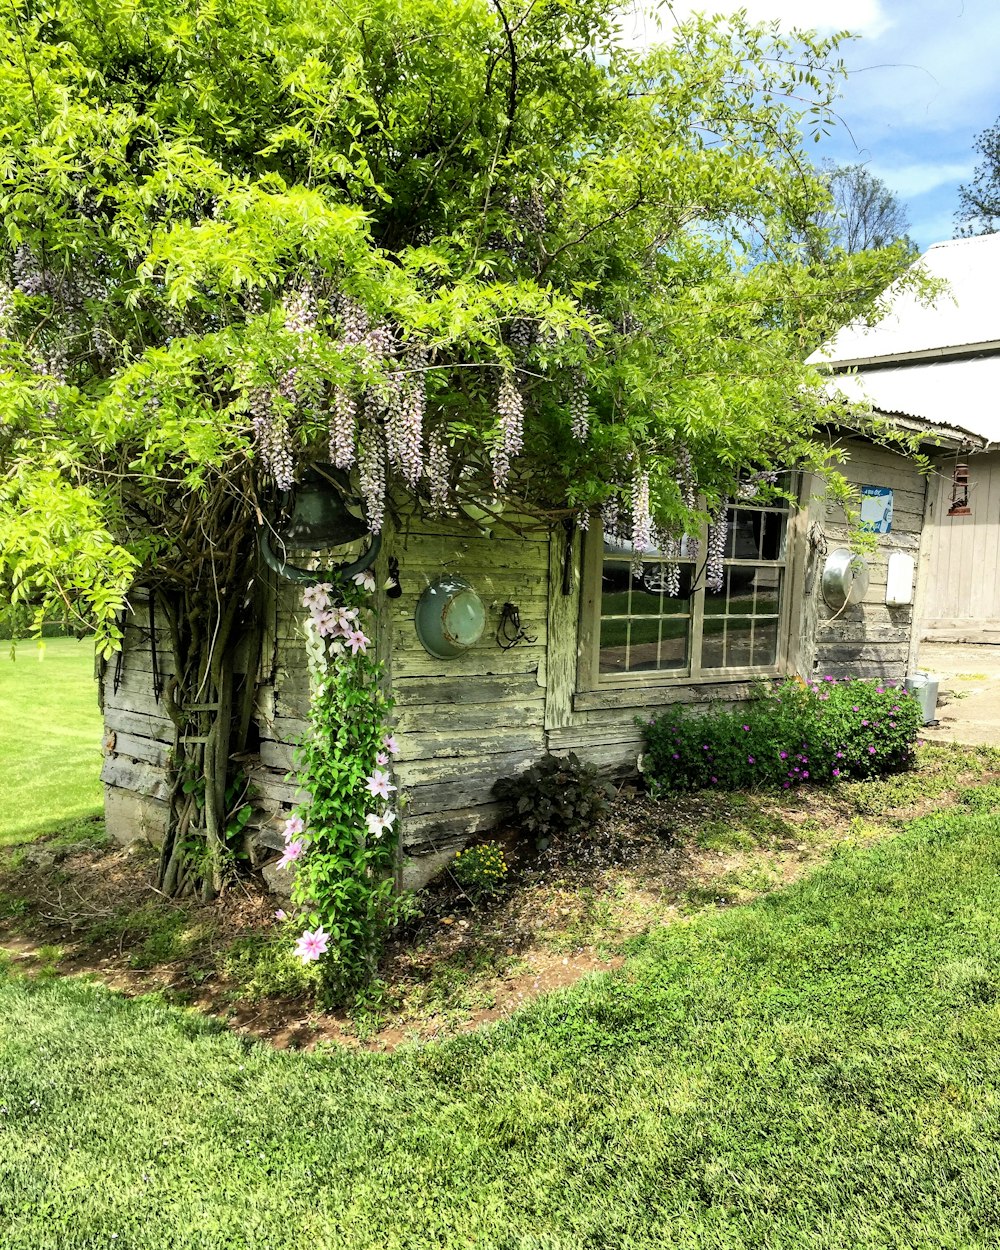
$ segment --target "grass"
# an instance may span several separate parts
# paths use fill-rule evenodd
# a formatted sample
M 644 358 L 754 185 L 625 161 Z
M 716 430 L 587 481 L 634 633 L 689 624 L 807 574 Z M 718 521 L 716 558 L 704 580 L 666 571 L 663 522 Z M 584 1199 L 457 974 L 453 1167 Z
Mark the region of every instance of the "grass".
M 1000 1154 L 1000 818 L 974 800 L 916 821 L 896 838 L 842 850 L 809 878 L 749 905 L 676 923 L 640 941 L 625 967 L 548 996 L 499 1026 L 444 1043 L 379 1055 L 365 1052 L 288 1053 L 247 1044 L 193 1013 L 168 1008 L 154 998 L 128 1000 L 80 980 L 0 978 L 0 1225 L 3 1250 L 250 1248 L 257 1250 L 399 1250 L 477 1246 L 498 1250 L 646 1250 L 650 1247 L 892 1250 L 995 1245 Z
M 3 762 L 2 801 L 0 805 L 0 847 L 21 845 L 46 834 L 80 826 L 82 819 L 101 813 L 102 793 L 100 781 L 102 724 L 93 672 L 93 648 L 92 641 L 50 637 L 41 648 L 33 642 L 19 643 L 14 661 L 9 660 L 9 643 L 0 641 L 0 758 Z

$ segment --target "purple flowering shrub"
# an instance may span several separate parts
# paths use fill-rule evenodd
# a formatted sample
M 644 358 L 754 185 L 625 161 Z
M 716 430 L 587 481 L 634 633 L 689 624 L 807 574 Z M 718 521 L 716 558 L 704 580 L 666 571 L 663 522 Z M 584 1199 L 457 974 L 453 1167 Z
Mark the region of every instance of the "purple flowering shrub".
M 710 788 L 739 789 L 766 786 L 788 789 L 804 783 L 828 783 L 839 779 L 866 778 L 903 770 L 913 764 L 914 748 L 922 720 L 919 702 L 900 687 L 877 681 L 826 678 L 807 684 L 792 681 L 766 691 L 742 707 L 697 711 L 682 705 L 669 708 L 645 724 L 644 776 L 653 792 Z

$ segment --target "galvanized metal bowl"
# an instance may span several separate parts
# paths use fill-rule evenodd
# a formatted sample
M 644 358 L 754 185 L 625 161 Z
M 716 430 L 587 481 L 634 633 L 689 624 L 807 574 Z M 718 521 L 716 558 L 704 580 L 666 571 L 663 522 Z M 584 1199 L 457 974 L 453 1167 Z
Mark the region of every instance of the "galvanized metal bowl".
M 865 558 L 847 548 L 838 548 L 829 553 L 824 565 L 821 582 L 821 588 L 824 600 L 829 607 L 836 611 L 858 604 L 864 599 L 869 587 L 869 568 Z

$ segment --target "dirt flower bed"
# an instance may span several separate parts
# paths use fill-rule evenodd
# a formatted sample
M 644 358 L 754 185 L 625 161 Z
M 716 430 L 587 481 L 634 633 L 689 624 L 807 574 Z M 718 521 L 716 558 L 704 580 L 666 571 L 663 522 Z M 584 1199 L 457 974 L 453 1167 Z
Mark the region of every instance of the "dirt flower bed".
M 381 970 L 383 992 L 380 1007 L 323 1013 L 312 999 L 274 919 L 275 901 L 252 880 L 237 880 L 211 905 L 169 900 L 156 891 L 154 854 L 147 848 L 111 848 L 95 840 L 72 846 L 42 843 L 7 855 L 0 865 L 0 950 L 16 969 L 38 976 L 91 975 L 128 994 L 158 992 L 172 1002 L 212 1013 L 230 1027 L 286 1047 L 338 1043 L 383 1048 L 469 1029 L 505 1016 L 535 996 L 612 967 L 655 926 L 676 923 L 707 908 L 742 904 L 807 872 L 840 844 L 891 836 L 904 821 L 953 802 L 969 787 L 994 783 L 1000 775 L 1000 752 L 993 748 L 923 747 L 917 770 L 884 779 L 782 794 L 697 792 L 658 803 L 632 786 L 621 787 L 608 815 L 575 845 L 553 844 L 537 857 L 526 855 L 512 830 L 499 833 L 509 870 L 503 891 L 489 900 L 475 899 L 447 872 L 420 896 L 421 916 L 394 937 Z

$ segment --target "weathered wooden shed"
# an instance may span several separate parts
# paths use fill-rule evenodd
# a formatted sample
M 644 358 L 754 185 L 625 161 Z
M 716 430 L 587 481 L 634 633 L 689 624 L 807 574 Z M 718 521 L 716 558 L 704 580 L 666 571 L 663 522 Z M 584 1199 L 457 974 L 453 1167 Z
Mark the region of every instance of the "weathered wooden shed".
M 847 541 L 846 519 L 813 478 L 797 479 L 798 507 L 741 500 L 729 510 L 722 590 L 705 587 L 704 544 L 683 556 L 676 585 L 664 576 L 663 558 L 652 553 L 635 569 L 630 548 L 605 539 L 595 523 L 587 532 L 562 526 L 524 533 L 501 523 L 487 529 L 466 517 L 430 521 L 401 503 L 385 530 L 376 569 L 379 587 L 398 562 L 399 597 L 379 591 L 376 645 L 396 704 L 397 780 L 406 797 L 402 826 L 402 879 L 411 884 L 427 881 L 468 839 L 493 827 L 502 814 L 492 790 L 497 779 L 518 773 L 546 752 L 574 751 L 612 775 L 634 774 L 642 747 L 641 718 L 672 702 L 738 701 L 748 696 L 753 680 L 822 673 L 902 679 L 916 660 L 912 574 L 901 602 L 886 603 L 889 557 L 898 553 L 920 562 L 926 506 L 925 480 L 912 460 L 856 438 L 846 440 L 848 478 L 879 497 L 884 509 L 863 601 L 835 610 L 822 597 L 822 572 L 827 555 Z M 102 676 L 108 826 L 117 838 L 158 837 L 165 823 L 165 767 L 174 729 L 163 705 L 162 684 L 170 663 L 161 639 L 155 665 L 148 607 L 137 590 L 122 655 Z M 299 796 L 292 773 L 295 745 L 305 727 L 310 688 L 299 589 L 265 571 L 268 588 L 260 669 L 247 677 L 256 687 L 251 738 L 244 762 L 258 808 L 251 835 L 258 864 L 282 844 L 276 827 Z M 414 625 L 417 603 L 428 586 L 443 575 L 459 576 L 476 591 L 486 611 L 486 626 L 479 641 L 458 656 L 440 660 L 423 648 Z
M 941 449 L 935 458 L 927 510 L 928 531 L 918 627 L 920 638 L 954 642 L 993 643 L 1000 641 L 1000 359 L 1000 304 L 995 296 L 1000 280 L 1000 235 L 991 234 L 934 244 L 918 262 L 928 274 L 947 285 L 931 307 L 905 291 L 893 297 L 886 316 L 873 326 L 846 326 L 818 356 L 834 369 L 836 387 L 852 399 L 862 400 L 897 425 L 934 436 Z

